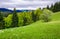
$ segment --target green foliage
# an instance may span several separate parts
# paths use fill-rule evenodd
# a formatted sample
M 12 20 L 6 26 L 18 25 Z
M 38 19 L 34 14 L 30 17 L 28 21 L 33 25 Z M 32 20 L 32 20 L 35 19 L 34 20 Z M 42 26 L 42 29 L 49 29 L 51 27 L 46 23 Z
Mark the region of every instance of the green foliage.
M 32 11 L 32 20 L 35 22 L 39 20 L 40 20 L 40 15 L 43 13 L 41 9 L 40 8 L 36 9 L 38 10 Z
M 24 12 L 23 15 L 24 13 L 23 18 L 23 26 L 27 25 L 27 19 L 28 21 L 27 16 L 26 14 L 28 13 Z
M 18 25 L 21 26 L 23 25 L 23 13 L 19 12 L 21 13 L 17 13 L 18 17 Z
M 28 25 L 39 20 L 44 20 L 46 22 L 50 21 L 52 19 L 50 17 L 52 12 L 46 9 L 41 10 L 39 7 L 38 9 L 26 12 L 23 12 L 17 13 L 15 7 L 14 10 L 13 14 L 9 14 L 8 16 L 4 18 L 5 22 L 5 28 L 15 27 L 24 26 Z
M 53 3 L 50 8 L 51 11 L 56 12 L 60 11 L 60 2 L 56 2 L 53 6 Z
M 5 22 L 5 27 L 7 28 L 11 27 L 12 19 L 12 14 L 9 14 L 8 17 L 6 17 L 4 18 Z
M 49 6 L 50 5 L 47 5 L 47 9 L 50 9 Z
M 5 23 L 2 13 L 0 11 L 0 29 L 5 29 Z
M 54 5 L 52 3 L 51 6 L 49 9 L 52 11 L 53 11 Z
M 33 10 L 31 14 L 32 14 L 32 19 L 35 23 L 37 20 L 36 19 L 37 17 L 34 12 Z
M 17 13 L 15 7 L 14 10 L 12 17 L 12 20 L 11 27 L 18 27 L 18 18 Z
M 46 14 L 42 14 L 42 19 L 45 21 L 43 22 L 48 22 L 52 19 L 50 19 L 48 14 L 44 13 Z
M 41 16 L 42 20 L 44 20 L 44 22 L 47 22 L 51 21 L 51 16 L 52 12 L 46 9 L 45 10 L 44 8 L 43 13 Z
M 28 25 L 26 24 L 27 22 L 27 18 L 25 17 L 23 17 L 23 26 Z
M 27 25 L 32 23 L 31 12 L 23 12 L 23 18 L 22 16 L 23 20 L 23 26 Z
M 40 17 L 42 13 L 43 15 L 43 11 L 39 8 L 35 11 L 36 19 L 36 20 L 40 20 Z

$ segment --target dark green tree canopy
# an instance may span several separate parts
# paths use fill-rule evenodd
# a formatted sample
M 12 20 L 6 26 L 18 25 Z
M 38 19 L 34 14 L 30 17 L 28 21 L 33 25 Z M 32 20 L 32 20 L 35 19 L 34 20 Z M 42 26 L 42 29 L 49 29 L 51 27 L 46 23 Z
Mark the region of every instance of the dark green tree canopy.
M 15 7 L 14 10 L 12 17 L 12 20 L 11 27 L 18 27 L 18 18 L 17 13 Z
M 60 2 L 56 2 L 53 6 L 53 3 L 50 8 L 51 11 L 56 12 L 60 11 Z
M 4 29 L 5 27 L 5 23 L 2 12 L 0 10 L 0 29 Z

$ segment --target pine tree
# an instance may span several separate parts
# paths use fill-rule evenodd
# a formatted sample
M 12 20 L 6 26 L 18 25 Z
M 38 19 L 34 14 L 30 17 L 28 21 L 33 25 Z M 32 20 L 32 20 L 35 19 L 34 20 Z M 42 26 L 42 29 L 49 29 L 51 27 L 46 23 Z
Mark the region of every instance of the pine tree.
M 47 9 L 49 9 L 49 5 L 47 5 Z
M 0 29 L 4 29 L 5 27 L 5 23 L 2 13 L 0 11 Z
M 36 21 L 36 17 L 37 17 L 34 12 L 33 10 L 31 14 L 32 14 L 32 19 L 35 23 Z
M 50 9 L 52 12 L 54 7 L 52 3 Z
M 12 17 L 12 20 L 11 27 L 18 27 L 18 18 L 17 13 L 15 7 L 14 10 Z

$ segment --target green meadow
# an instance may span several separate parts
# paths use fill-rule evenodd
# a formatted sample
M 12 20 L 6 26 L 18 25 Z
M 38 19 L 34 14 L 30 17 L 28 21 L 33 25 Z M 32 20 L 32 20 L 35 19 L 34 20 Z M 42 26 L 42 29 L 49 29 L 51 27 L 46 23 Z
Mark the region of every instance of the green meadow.
M 29 25 L 21 27 L 12 28 L 0 30 L 0 39 L 60 39 L 60 19 L 59 15 L 60 17 L 60 12 L 55 12 L 57 13 L 53 13 L 51 17 L 52 19 L 52 21 L 48 22 L 44 22 L 38 21 Z

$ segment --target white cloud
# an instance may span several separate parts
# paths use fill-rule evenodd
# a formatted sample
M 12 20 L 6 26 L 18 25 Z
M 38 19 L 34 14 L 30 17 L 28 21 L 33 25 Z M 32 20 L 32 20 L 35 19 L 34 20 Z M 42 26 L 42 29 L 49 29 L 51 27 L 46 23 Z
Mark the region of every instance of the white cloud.
M 24 9 L 31 10 L 35 10 L 37 8 L 32 7 L 28 7 L 26 8 L 16 8 L 18 10 L 26 10 Z M 13 10 L 14 8 L 7 8 Z
M 60 1 L 58 0 L 53 1 L 55 0 L 37 0 L 39 1 L 33 0 L 4 0 L 6 1 L 2 0 L 0 2 L 0 8 L 15 8 L 19 9 L 17 8 L 24 9 L 34 9 L 38 7 L 42 7 L 42 8 L 47 6 L 48 5 L 52 5 L 50 4 L 57 2 L 55 1 Z

